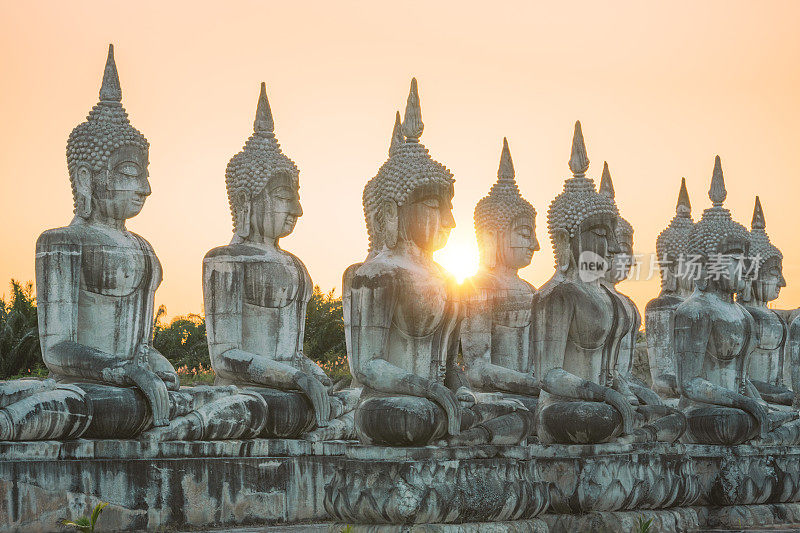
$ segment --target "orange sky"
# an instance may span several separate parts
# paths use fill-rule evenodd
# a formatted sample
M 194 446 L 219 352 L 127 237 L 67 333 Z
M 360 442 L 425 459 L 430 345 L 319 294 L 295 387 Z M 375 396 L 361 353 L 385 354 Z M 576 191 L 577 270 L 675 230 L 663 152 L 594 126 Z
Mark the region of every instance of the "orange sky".
M 749 226 L 755 193 L 760 195 L 772 241 L 783 250 L 787 284 L 778 306 L 800 306 L 800 243 L 794 234 L 800 189 L 798 163 L 800 103 L 800 2 L 495 2 L 238 2 L 203 4 L 199 2 L 3 2 L 0 23 L 0 175 L 3 183 L 0 198 L 0 281 L 33 279 L 35 237 L 43 230 L 69 223 L 72 205 L 64 152 L 67 136 L 96 102 L 108 42 L 114 42 L 125 106 L 135 126 L 150 139 L 152 197 L 129 226 L 151 241 L 165 269 L 164 281 L 155 298 L 173 315 L 202 311 L 201 260 L 207 249 L 229 242 L 232 227 L 224 186 L 224 168 L 251 133 L 260 80 L 266 81 L 281 145 L 301 169 L 301 198 L 305 212 L 294 234 L 282 243 L 305 262 L 315 283 L 339 291 L 342 270 L 365 255 L 366 236 L 361 207 L 361 189 L 385 159 L 395 110 L 404 106 L 411 75 L 419 80 L 425 132 L 422 140 L 436 158 L 456 174 L 455 216 L 457 223 L 449 246 L 475 247 L 471 211 L 495 179 L 503 135 L 508 137 L 522 193 L 537 208 L 538 235 L 543 247 L 522 275 L 538 287 L 551 276 L 553 265 L 545 218 L 548 203 L 563 188 L 574 120 L 581 119 L 591 164 L 589 175 L 598 179 L 604 159 L 609 161 L 621 212 L 634 226 L 637 252 L 651 253 L 658 233 L 673 216 L 681 175 L 686 177 L 696 219 L 709 204 L 707 194 L 715 153 L 722 157 L 730 207 L 736 219 Z M 659 291 L 656 278 L 620 285 L 641 307 Z

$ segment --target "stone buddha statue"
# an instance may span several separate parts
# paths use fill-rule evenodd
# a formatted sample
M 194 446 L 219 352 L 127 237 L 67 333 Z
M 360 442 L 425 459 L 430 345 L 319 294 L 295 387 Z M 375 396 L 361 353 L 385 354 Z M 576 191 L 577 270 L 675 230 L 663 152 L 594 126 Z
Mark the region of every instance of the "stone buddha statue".
M 753 267 L 754 277 L 746 282 L 745 290 L 739 292 L 737 299 L 752 316 L 755 321 L 756 346 L 750 356 L 747 367 L 747 373 L 750 380 L 758 390 L 764 400 L 770 403 L 791 405 L 794 399 L 794 394 L 784 381 L 784 352 L 788 331 L 788 326 L 780 315 L 767 307 L 768 303 L 778 298 L 781 288 L 787 286 L 782 272 L 782 252 L 771 243 L 766 231 L 766 224 L 760 201 L 757 195 L 755 203 L 750 235 L 750 258 L 757 263 Z
M 497 393 L 522 402 L 531 412 L 535 411 L 539 391 L 538 380 L 533 375 L 533 360 L 530 353 L 531 304 L 535 288 L 519 277 L 518 270 L 530 264 L 534 252 L 540 249 L 535 233 L 535 208 L 521 196 L 516 183 L 513 163 L 506 138 L 504 140 L 496 182 L 491 188 L 488 195 L 479 201 L 474 212 L 474 221 L 480 253 L 480 265 L 478 273 L 463 284 L 465 316 L 461 326 L 461 344 L 466 378 L 472 390 L 484 393 Z
M 36 276 L 40 340 L 43 358 L 55 382 L 74 385 L 48 390 L 48 384 L 27 389 L 29 395 L 17 390 L 17 400 L 3 407 L 0 418 L 0 440 L 62 439 L 80 437 L 129 438 L 155 425 L 147 434 L 158 439 L 220 439 L 253 436 L 250 426 L 263 425 L 266 414 L 264 401 L 252 395 L 236 393 L 235 388 L 202 388 L 179 390 L 179 379 L 170 362 L 152 346 L 154 294 L 162 279 L 162 268 L 150 244 L 144 238 L 126 229 L 126 220 L 138 215 L 151 192 L 148 169 L 149 143 L 131 124 L 121 102 L 121 91 L 111 45 L 98 102 L 85 121 L 72 131 L 67 144 L 67 157 L 76 214 L 69 226 L 45 231 L 36 244 Z M 247 421 L 247 428 L 232 422 Z
M 548 211 L 548 227 L 555 254 L 556 273 L 535 295 L 533 300 L 532 343 L 536 375 L 541 377 L 541 391 L 537 412 L 537 433 L 541 443 L 591 444 L 611 441 L 621 436 L 638 441 L 675 439 L 683 432 L 683 420 L 679 413 L 671 412 L 663 406 L 633 405 L 636 400 L 628 395 L 613 367 L 621 340 L 631 329 L 622 300 L 602 283 L 611 256 L 620 252 L 616 234 L 618 210 L 611 198 L 596 191 L 593 181 L 585 176 L 589 164 L 579 121 L 576 122 L 569 168 L 574 176 L 564 182 L 564 191 L 553 200 Z
M 688 425 L 685 437 L 688 442 L 735 445 L 759 437 L 763 444 L 795 444 L 800 441 L 800 421 L 796 420 L 797 413 L 771 410 L 747 377 L 747 362 L 759 341 L 756 322 L 748 311 L 733 299 L 734 294 L 747 289 L 744 274 L 751 251 L 751 241 L 747 230 L 740 224 L 732 220 L 730 212 L 722 206 L 727 195 L 720 160 L 717 156 L 709 193 L 712 203 L 692 229 L 688 244 L 688 253 L 700 258 L 702 269 L 694 292 L 675 311 L 675 349 L 678 384 L 681 395 L 680 406 L 687 415 Z
M 658 236 L 656 242 L 656 252 L 661 278 L 661 291 L 659 296 L 649 301 L 645 308 L 645 327 L 648 349 L 648 356 L 653 390 L 665 398 L 675 398 L 679 397 L 676 373 L 676 365 L 673 340 L 675 310 L 694 290 L 694 273 L 688 264 L 687 243 L 694 224 L 691 215 L 691 205 L 686 186 L 685 178 L 682 178 L 675 215 L 668 226 Z
M 633 226 L 620 215 L 617 219 L 615 234 L 619 250 L 611 254 L 608 269 L 600 282 L 603 287 L 622 304 L 619 326 L 622 332 L 618 347 L 614 347 L 615 359 L 611 364 L 614 374 L 619 381 L 620 391 L 625 393 L 628 397 L 644 404 L 660 405 L 662 403 L 657 394 L 647 387 L 647 385 L 634 377 L 632 371 L 636 341 L 641 325 L 641 316 L 636 305 L 630 297 L 618 291 L 617 285 L 627 279 L 636 263 L 633 250 Z M 614 186 L 607 162 L 605 161 L 598 193 L 606 196 L 616 204 Z
M 517 444 L 528 435 L 531 414 L 518 403 L 497 404 L 476 403 L 474 394 L 463 388 L 455 392 L 444 385 L 446 370 L 457 354 L 461 312 L 455 282 L 432 257 L 434 251 L 443 247 L 455 222 L 452 214 L 453 176 L 447 168 L 432 159 L 419 140 L 423 127 L 416 80 L 413 78 L 402 128 L 402 141 L 393 146 L 389 158 L 365 187 L 363 197 L 370 249 L 365 262 L 349 268 L 345 277 L 346 297 L 345 326 L 349 340 L 349 364 L 355 379 L 364 387 L 355 415 L 356 431 L 362 442 L 381 445 L 414 446 L 445 440 L 452 444 L 499 443 Z
M 317 364 L 303 354 L 303 344 L 306 310 L 313 288 L 307 269 L 299 258 L 279 247 L 279 240 L 291 234 L 303 212 L 299 198 L 299 172 L 293 161 L 284 155 L 274 133 L 274 122 L 263 82 L 254 123 L 254 131 L 240 152 L 233 156 L 226 168 L 226 186 L 234 224 L 234 235 L 230 244 L 210 250 L 203 260 L 203 288 L 208 341 L 212 365 L 217 376 L 217 384 L 226 385 L 233 384 L 258 393 L 269 406 L 267 422 L 261 434 L 265 437 L 296 438 L 304 434 L 310 439 L 347 438 L 352 434 L 352 411 L 357 400 L 357 392 L 349 391 L 333 395 L 329 391 L 331 380 Z

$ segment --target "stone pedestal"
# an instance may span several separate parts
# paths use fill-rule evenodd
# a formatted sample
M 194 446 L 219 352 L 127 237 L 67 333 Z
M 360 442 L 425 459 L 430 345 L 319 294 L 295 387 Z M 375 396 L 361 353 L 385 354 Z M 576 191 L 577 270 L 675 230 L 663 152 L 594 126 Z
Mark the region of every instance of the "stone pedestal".
M 511 521 L 535 517 L 547 508 L 549 501 L 547 484 L 538 480 L 532 461 L 520 460 L 523 448 L 484 445 L 467 448 L 394 448 L 371 446 L 352 446 L 347 448 L 325 492 L 325 508 L 334 520 L 350 524 L 378 524 L 397 525 Z

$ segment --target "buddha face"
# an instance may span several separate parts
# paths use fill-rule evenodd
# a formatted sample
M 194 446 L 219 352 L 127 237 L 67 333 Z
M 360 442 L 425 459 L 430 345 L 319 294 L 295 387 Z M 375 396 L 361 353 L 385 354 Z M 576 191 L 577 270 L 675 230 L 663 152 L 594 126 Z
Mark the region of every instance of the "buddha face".
M 616 232 L 618 240 L 619 252 L 612 254 L 610 269 L 605 277 L 612 283 L 617 283 L 625 280 L 628 276 L 635 263 L 633 252 L 633 238 L 632 234 Z
M 749 244 L 737 242 L 729 242 L 721 244 L 719 255 L 709 257 L 706 261 L 706 275 L 717 282 L 722 291 L 729 294 L 743 291 L 748 288 L 745 279 L 744 274 L 749 268 L 747 256 L 749 251 Z
M 448 239 L 450 231 L 455 227 L 455 222 L 452 212 L 452 194 L 442 191 L 421 191 L 417 194 L 412 194 L 411 201 L 402 206 L 399 211 L 399 220 L 405 239 L 412 241 L 421 249 L 429 252 L 433 252 L 444 247 Z
M 250 221 L 251 227 L 257 231 L 249 233 L 260 235 L 266 240 L 275 241 L 291 234 L 295 227 L 298 219 L 303 213 L 299 198 L 299 184 L 287 176 L 276 176 L 269 180 L 263 191 L 253 199 L 251 204 Z
M 531 263 L 532 257 L 534 252 L 539 250 L 540 246 L 535 234 L 535 222 L 531 217 L 522 215 L 514 218 L 510 224 L 508 230 L 501 235 L 498 242 L 499 262 L 511 269 L 518 270 L 527 266 Z
M 133 217 L 139 214 L 143 207 L 146 199 L 151 193 L 148 168 L 148 154 L 146 150 L 136 146 L 126 145 L 114 150 L 108 158 L 108 167 L 92 179 L 92 211 L 104 218 L 122 221 Z M 84 172 L 83 168 L 77 172 Z
M 761 302 L 767 302 L 772 301 L 778 298 L 781 288 L 786 286 L 785 280 L 782 274 L 782 260 L 777 257 L 771 257 L 766 260 L 757 273 L 757 277 L 753 282 L 754 297 Z
M 615 216 L 608 214 L 598 214 L 586 218 L 580 225 L 577 235 L 570 240 L 570 247 L 573 259 L 577 265 L 582 252 L 591 252 L 609 262 L 612 256 L 621 251 L 616 236 L 616 230 L 617 220 Z

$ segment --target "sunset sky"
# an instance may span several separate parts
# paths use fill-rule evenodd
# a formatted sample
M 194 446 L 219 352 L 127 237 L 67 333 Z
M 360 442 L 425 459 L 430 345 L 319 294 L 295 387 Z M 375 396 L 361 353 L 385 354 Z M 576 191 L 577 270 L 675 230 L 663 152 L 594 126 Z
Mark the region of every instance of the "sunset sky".
M 68 224 L 73 212 L 65 155 L 66 138 L 96 103 L 108 44 L 114 43 L 125 106 L 134 125 L 149 139 L 152 194 L 142 213 L 127 225 L 151 241 L 164 267 L 164 281 L 155 298 L 173 316 L 202 310 L 201 261 L 206 251 L 231 240 L 231 221 L 224 185 L 224 167 L 251 134 L 260 81 L 266 82 L 280 144 L 300 169 L 301 197 L 305 213 L 283 247 L 303 259 L 315 283 L 340 293 L 342 270 L 365 256 L 367 242 L 360 191 L 386 158 L 395 111 L 404 107 L 411 76 L 418 78 L 425 131 L 421 142 L 456 175 L 454 212 L 457 224 L 444 255 L 478 260 L 471 211 L 495 180 L 503 136 L 508 137 L 520 189 L 537 210 L 537 235 L 543 247 L 521 275 L 538 287 L 552 275 L 553 263 L 545 218 L 548 205 L 570 175 L 567 166 L 574 120 L 581 119 L 591 165 L 588 175 L 598 181 L 605 159 L 609 163 L 621 212 L 634 226 L 636 252 L 653 253 L 656 237 L 673 216 L 681 177 L 685 175 L 696 220 L 710 203 L 707 194 L 716 153 L 721 157 L 733 217 L 749 227 L 755 195 L 760 195 L 771 241 L 783 250 L 787 283 L 777 307 L 800 307 L 800 243 L 795 230 L 800 209 L 800 65 L 800 2 L 384 2 L 16 2 L 0 0 L 0 180 L 1 281 L 34 279 L 34 241 L 43 230 Z M 650 281 L 628 281 L 619 286 L 642 307 L 658 292 L 657 274 Z

